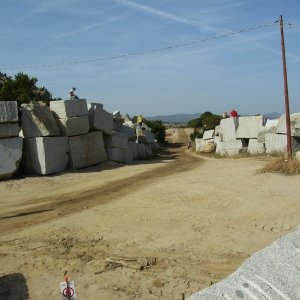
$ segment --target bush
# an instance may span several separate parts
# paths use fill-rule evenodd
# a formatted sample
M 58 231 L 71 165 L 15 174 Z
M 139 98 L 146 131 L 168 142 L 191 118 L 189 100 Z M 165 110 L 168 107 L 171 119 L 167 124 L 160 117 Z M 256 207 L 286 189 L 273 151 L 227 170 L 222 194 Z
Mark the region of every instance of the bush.
M 295 159 L 288 161 L 283 157 L 276 157 L 267 163 L 260 171 L 263 173 L 269 172 L 274 173 L 282 173 L 288 175 L 293 175 L 300 174 L 300 162 Z
M 144 120 L 144 123 L 150 127 L 151 129 L 151 130 L 155 136 L 155 137 L 159 143 L 165 143 L 165 133 L 166 127 L 163 125 L 162 121 L 158 120 L 156 121 L 152 121 Z
M 191 120 L 188 122 L 188 126 L 194 128 L 202 128 L 205 130 L 209 130 L 213 129 L 218 125 L 219 125 L 221 120 L 221 116 L 214 114 L 213 114 L 210 112 L 204 112 L 199 118 Z

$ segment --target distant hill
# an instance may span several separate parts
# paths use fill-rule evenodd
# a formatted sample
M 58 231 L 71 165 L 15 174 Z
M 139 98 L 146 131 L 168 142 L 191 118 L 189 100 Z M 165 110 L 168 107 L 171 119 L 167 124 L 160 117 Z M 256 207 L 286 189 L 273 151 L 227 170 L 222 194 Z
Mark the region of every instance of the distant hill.
M 280 118 L 281 114 L 282 113 L 275 112 L 271 112 L 273 113 L 264 114 L 264 116 L 268 119 L 273 120 L 271 119 L 276 119 Z
M 201 113 L 190 114 L 186 114 L 182 113 L 184 114 L 167 115 L 163 116 L 160 116 L 144 117 L 148 120 L 160 120 L 164 123 L 186 123 L 191 120 L 197 118 L 199 118 Z

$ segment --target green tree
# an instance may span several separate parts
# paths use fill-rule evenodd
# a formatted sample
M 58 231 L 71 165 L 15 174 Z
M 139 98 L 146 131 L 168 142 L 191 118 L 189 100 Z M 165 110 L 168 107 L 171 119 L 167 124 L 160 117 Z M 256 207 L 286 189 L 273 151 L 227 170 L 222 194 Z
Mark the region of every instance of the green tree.
M 159 143 L 165 143 L 165 131 L 166 129 L 161 120 L 152 121 L 144 120 L 145 124 L 149 126 L 151 129 L 151 130 L 155 136 L 155 137 Z

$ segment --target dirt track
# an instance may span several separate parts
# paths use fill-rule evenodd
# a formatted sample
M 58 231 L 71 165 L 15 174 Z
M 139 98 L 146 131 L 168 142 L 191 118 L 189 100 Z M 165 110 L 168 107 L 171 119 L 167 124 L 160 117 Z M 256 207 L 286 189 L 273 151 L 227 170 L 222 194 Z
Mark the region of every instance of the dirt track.
M 14 273 L 25 277 L 26 282 L 18 285 L 17 289 L 28 289 L 29 299 L 59 299 L 58 286 L 65 270 L 76 281 L 78 299 L 180 299 L 223 278 L 234 270 L 251 254 L 292 229 L 300 223 L 298 194 L 299 176 L 289 177 L 273 174 L 256 174 L 265 161 L 258 159 L 202 159 L 185 151 L 178 143 L 171 148 L 158 159 L 128 166 L 112 166 L 108 164 L 54 176 L 25 178 L 0 183 L 1 231 L 0 242 L 1 276 Z M 184 142 L 186 138 L 184 130 L 170 132 L 170 140 L 174 142 Z M 4 276 L 0 284 L 0 296 L 3 289 Z

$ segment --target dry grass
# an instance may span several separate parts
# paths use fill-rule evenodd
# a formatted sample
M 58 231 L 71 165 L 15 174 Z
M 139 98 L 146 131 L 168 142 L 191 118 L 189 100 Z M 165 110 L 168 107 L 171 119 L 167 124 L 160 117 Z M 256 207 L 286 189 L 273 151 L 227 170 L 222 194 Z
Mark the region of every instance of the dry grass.
M 295 175 L 300 174 L 300 162 L 295 159 L 288 161 L 283 157 L 277 157 L 266 163 L 266 165 L 259 171 L 263 173 L 269 172 L 274 173 L 281 173 L 287 175 Z

